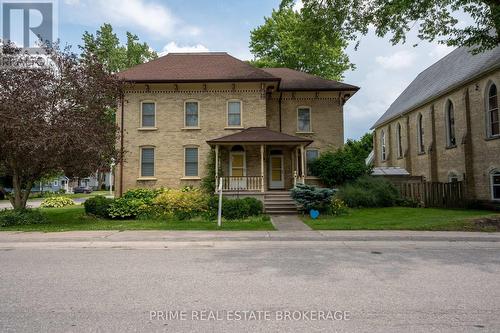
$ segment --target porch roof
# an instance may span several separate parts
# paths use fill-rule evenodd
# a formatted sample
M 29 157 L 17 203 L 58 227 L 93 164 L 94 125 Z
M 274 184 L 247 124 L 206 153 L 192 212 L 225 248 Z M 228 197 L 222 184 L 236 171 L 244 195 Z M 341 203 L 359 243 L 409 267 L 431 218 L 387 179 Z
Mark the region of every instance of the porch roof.
M 288 144 L 304 144 L 308 145 L 313 142 L 313 140 L 306 138 L 291 135 L 271 130 L 265 127 L 250 127 L 239 132 L 207 141 L 208 144 L 219 144 L 242 143 L 265 143 Z

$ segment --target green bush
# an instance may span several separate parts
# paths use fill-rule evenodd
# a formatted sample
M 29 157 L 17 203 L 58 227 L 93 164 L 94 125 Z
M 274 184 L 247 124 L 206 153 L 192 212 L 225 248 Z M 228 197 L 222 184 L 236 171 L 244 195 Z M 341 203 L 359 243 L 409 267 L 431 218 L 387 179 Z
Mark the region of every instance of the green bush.
M 372 165 L 366 165 L 365 160 L 371 150 L 371 143 L 372 137 L 368 134 L 363 137 L 360 141 L 348 140 L 345 146 L 335 151 L 327 151 L 321 154 L 312 164 L 310 168 L 313 175 L 319 177 L 324 184 L 329 187 L 333 187 L 341 185 L 354 180 L 364 175 L 369 175 L 372 169 Z
M 180 190 L 169 189 L 164 191 L 153 200 L 154 205 L 160 208 L 164 215 L 171 216 L 181 220 L 187 219 L 204 214 L 208 210 L 209 196 L 200 190 L 192 188 L 186 187 Z
M 347 184 L 340 188 L 337 197 L 344 201 L 348 206 L 353 208 L 358 207 L 388 207 L 397 205 L 401 198 L 398 189 L 391 183 L 385 179 L 369 176 L 364 176 L 351 183 Z
M 36 209 L 30 209 L 14 210 L 10 209 L 0 211 L 0 227 L 5 227 L 19 225 L 44 224 L 48 222 L 46 217 L 42 214 L 40 210 Z
M 57 196 L 53 197 L 49 197 L 44 199 L 41 204 L 40 207 L 47 208 L 60 208 L 73 205 L 75 204 L 73 200 L 70 198 L 62 196 Z
M 222 201 L 222 217 L 223 217 L 229 220 L 241 219 L 252 216 L 257 216 L 263 213 L 263 205 L 261 201 L 255 198 L 247 197 L 240 199 L 229 199 L 223 196 Z M 218 196 L 211 196 L 209 203 L 209 210 L 206 217 L 209 219 L 213 219 L 217 218 L 218 208 Z
M 329 207 L 332 197 L 335 192 L 333 189 L 321 188 L 309 185 L 301 184 L 297 184 L 295 188 L 291 191 L 291 195 L 294 200 L 300 205 L 303 210 L 308 211 L 314 209 L 320 211 L 327 211 Z
M 129 218 L 135 218 L 147 210 L 149 206 L 144 200 L 132 198 L 121 197 L 121 198 L 116 199 L 109 205 L 108 213 L 111 218 L 118 218 L 122 219 Z
M 255 198 L 249 197 L 247 197 L 243 199 L 247 204 L 248 206 L 248 216 L 257 216 L 263 213 L 263 202 Z
M 110 207 L 114 200 L 113 199 L 104 197 L 104 196 L 99 195 L 88 199 L 84 202 L 84 206 L 86 214 L 92 215 L 105 218 L 109 217 L 108 211 Z
M 123 194 L 122 198 L 127 199 L 135 199 L 140 200 L 147 204 L 152 203 L 153 199 L 165 190 L 163 189 L 153 189 L 137 188 L 135 189 L 131 189 L 127 191 Z
M 344 201 L 334 196 L 331 201 L 329 208 L 329 214 L 337 216 L 344 215 L 348 213 L 348 208 Z

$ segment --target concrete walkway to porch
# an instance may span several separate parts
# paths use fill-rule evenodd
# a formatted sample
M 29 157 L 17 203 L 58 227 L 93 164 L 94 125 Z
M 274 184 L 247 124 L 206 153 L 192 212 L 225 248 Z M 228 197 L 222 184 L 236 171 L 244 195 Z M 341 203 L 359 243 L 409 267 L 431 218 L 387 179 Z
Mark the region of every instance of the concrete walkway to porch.
M 313 230 L 309 226 L 302 222 L 297 215 L 271 215 L 271 221 L 275 228 L 279 231 L 308 231 Z

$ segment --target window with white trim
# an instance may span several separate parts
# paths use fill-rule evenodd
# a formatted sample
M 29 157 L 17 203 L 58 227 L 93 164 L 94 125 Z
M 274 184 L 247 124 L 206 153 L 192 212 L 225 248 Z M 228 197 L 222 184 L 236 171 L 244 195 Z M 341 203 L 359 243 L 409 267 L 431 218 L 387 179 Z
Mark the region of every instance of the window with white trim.
M 381 160 L 384 161 L 385 161 L 387 157 L 386 146 L 386 140 L 385 131 L 382 131 L 381 134 Z
M 242 101 L 229 101 L 227 104 L 227 116 L 228 126 L 231 127 L 238 127 L 242 126 L 241 102 Z
M 488 89 L 487 110 L 488 136 L 493 137 L 500 136 L 500 119 L 498 103 L 498 95 L 497 86 L 492 83 Z
M 300 132 L 311 132 L 311 108 L 307 107 L 299 107 L 297 110 L 297 131 Z
M 306 175 L 309 176 L 313 176 L 311 168 L 312 163 L 319 157 L 319 150 L 315 149 L 307 149 L 306 152 Z
M 419 114 L 417 118 L 417 123 L 418 147 L 418 151 L 419 153 L 423 153 L 425 152 L 424 133 L 424 129 L 423 118 L 422 114 Z
M 492 199 L 495 200 L 500 200 L 500 171 L 498 170 L 493 170 L 495 171 L 491 172 L 491 191 Z
M 196 101 L 186 101 L 185 104 L 185 127 L 199 127 L 199 103 Z
M 142 148 L 141 149 L 141 177 L 154 177 L 155 173 L 155 149 L 152 147 L 144 147 Z
M 448 147 L 452 147 L 456 145 L 455 128 L 454 106 L 452 102 L 449 100 L 447 101 L 445 113 L 446 111 L 446 127 L 447 141 L 447 145 Z
M 185 147 L 185 159 L 184 157 L 185 165 L 185 176 L 188 177 L 198 177 L 198 148 L 196 147 Z
M 155 127 L 156 122 L 155 120 L 156 108 L 156 104 L 153 102 L 142 102 L 141 105 L 141 127 Z

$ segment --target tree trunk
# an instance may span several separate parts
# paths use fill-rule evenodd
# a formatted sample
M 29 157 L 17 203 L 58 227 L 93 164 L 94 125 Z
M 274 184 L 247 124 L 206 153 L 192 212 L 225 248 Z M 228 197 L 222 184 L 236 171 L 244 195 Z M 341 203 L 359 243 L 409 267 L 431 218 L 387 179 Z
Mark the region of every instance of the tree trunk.
M 99 192 L 102 188 L 103 183 L 104 184 L 105 173 L 101 171 L 99 171 L 97 172 L 97 176 L 98 184 L 97 189 Z
M 33 185 L 33 181 L 26 182 L 26 187 L 24 190 L 22 186 L 23 182 L 19 176 L 14 172 L 13 181 L 13 194 L 10 198 L 11 203 L 14 209 L 25 209 L 26 207 L 27 200 L 31 191 Z

